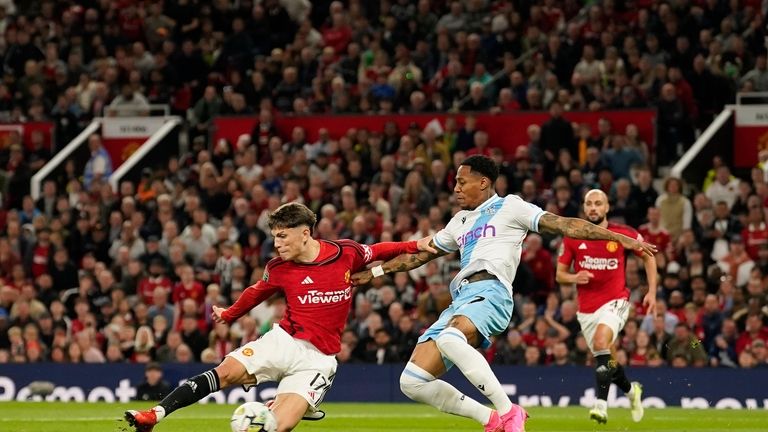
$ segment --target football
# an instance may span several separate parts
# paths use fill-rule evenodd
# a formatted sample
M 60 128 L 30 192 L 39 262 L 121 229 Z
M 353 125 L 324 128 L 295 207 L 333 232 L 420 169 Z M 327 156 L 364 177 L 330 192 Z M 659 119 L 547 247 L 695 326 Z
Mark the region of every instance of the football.
M 258 402 L 247 402 L 236 408 L 231 418 L 231 428 L 232 432 L 277 432 L 277 421 L 270 409 L 263 404 Z

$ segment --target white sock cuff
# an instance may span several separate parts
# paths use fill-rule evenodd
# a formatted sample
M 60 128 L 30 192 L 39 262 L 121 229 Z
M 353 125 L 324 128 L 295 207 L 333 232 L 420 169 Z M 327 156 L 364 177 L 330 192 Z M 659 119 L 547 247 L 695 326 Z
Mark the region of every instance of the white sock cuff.
M 162 420 L 165 416 L 165 410 L 162 406 L 158 405 L 152 409 L 155 411 L 156 415 L 158 421 Z
M 408 362 L 402 373 L 402 376 L 415 379 L 423 382 L 427 382 L 434 381 L 436 378 L 431 374 L 419 366 L 412 362 Z
M 438 334 L 437 339 L 448 338 L 453 338 L 457 337 L 461 339 L 465 343 L 467 343 L 467 339 L 462 331 L 455 327 L 447 327 L 442 331 Z

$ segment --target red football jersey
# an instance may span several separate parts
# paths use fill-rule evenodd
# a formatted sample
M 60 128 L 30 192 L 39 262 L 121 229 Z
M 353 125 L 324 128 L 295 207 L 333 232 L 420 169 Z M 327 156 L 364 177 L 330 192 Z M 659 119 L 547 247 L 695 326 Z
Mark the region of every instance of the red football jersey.
M 350 280 L 350 275 L 362 269 L 372 261 L 391 259 L 403 253 L 417 253 L 418 249 L 415 241 L 404 243 L 380 243 L 372 246 L 362 245 L 350 240 L 328 241 L 320 240 L 321 248 L 316 260 L 311 263 L 300 263 L 274 258 L 267 264 L 262 281 L 246 289 L 236 302 L 221 315 L 224 320 L 232 322 L 278 291 L 284 291 L 286 298 L 286 309 L 284 317 L 278 325 L 295 338 L 307 340 L 323 353 L 330 355 L 339 353 L 341 335 L 345 327 L 353 297 L 353 287 Z
M 172 293 L 172 299 L 174 304 L 178 304 L 188 298 L 193 299 L 199 307 L 205 302 L 206 290 L 200 282 L 194 281 L 191 286 L 187 287 L 181 282 L 177 282 L 173 288 Z
M 164 289 L 168 292 L 172 292 L 172 281 L 167 277 L 157 277 L 147 276 L 140 280 L 137 291 L 140 299 L 147 305 L 152 305 L 153 303 L 154 292 L 156 288 L 160 287 Z
M 656 246 L 660 252 L 665 252 L 667 248 L 671 241 L 671 236 L 666 230 L 662 229 L 653 232 L 649 224 L 644 224 L 639 227 L 638 231 L 643 237 L 646 241 Z
M 768 242 L 768 226 L 763 221 L 758 224 L 750 224 L 742 230 L 741 235 L 744 240 L 747 252 L 752 260 L 759 260 L 758 253 L 760 246 Z
M 583 270 L 591 272 L 594 276 L 587 284 L 577 286 L 577 293 L 580 313 L 592 313 L 611 300 L 628 299 L 629 293 L 625 281 L 625 249 L 621 244 L 613 241 L 597 240 L 579 240 L 566 237 L 563 241 L 558 262 L 567 265 L 573 263 L 575 272 Z M 609 223 L 607 229 L 633 238 L 642 239 L 642 236 L 633 229 L 624 225 Z

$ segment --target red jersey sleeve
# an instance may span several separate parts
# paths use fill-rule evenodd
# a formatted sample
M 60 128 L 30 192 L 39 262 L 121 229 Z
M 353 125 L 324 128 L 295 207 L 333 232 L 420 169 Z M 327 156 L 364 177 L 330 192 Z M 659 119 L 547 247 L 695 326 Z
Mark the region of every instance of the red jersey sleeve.
M 266 267 L 263 278 L 255 284 L 245 289 L 236 302 L 222 313 L 222 318 L 229 323 L 233 322 L 250 311 L 251 309 L 281 290 L 281 288 L 271 283 L 270 279 L 271 261 Z
M 375 261 L 392 259 L 402 254 L 410 254 L 419 253 L 417 241 L 401 242 L 384 242 L 371 245 L 363 245 L 350 240 L 343 240 L 338 242 L 344 246 L 350 246 L 355 252 L 353 264 L 355 269 L 361 268 L 371 262 Z
M 567 238 L 563 238 L 560 248 L 558 259 L 558 263 L 560 263 L 569 266 L 571 265 L 574 258 L 574 254 L 571 245 L 571 241 Z
M 222 318 L 229 323 L 231 323 L 247 313 L 253 308 L 279 291 L 279 288 L 270 285 L 264 281 L 260 281 L 255 284 L 245 289 L 236 302 L 222 313 Z

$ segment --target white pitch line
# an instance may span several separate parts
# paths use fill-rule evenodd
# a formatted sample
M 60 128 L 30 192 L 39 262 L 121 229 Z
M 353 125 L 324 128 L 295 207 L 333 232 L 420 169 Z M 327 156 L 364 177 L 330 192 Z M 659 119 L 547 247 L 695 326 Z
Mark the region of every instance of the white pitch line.
M 372 413 L 368 414 L 356 413 L 341 413 L 337 414 L 331 413 L 327 414 L 327 419 L 332 419 L 336 418 L 345 419 L 364 419 L 387 418 L 435 418 L 447 416 L 445 414 L 436 412 L 434 413 L 405 413 L 401 414 L 393 413 L 380 414 Z M 96 417 L 88 417 L 48 418 L 0 418 L 0 423 L 15 422 L 21 421 L 28 422 L 71 422 L 94 421 L 122 421 L 122 416 L 100 416 Z M 547 419 L 576 420 L 585 418 L 585 416 L 576 414 L 554 413 L 539 412 L 533 414 L 532 419 Z M 226 419 L 226 415 L 218 416 L 213 415 L 205 416 L 199 416 L 181 415 L 172 417 L 171 420 L 205 420 Z M 647 417 L 655 420 L 670 421 L 680 421 L 684 419 L 676 416 L 664 415 L 654 416 Z M 750 421 L 752 419 L 741 417 L 735 417 L 725 420 L 729 423 L 738 423 Z M 705 412 L 715 410 L 702 410 Z
M 16 422 L 20 421 L 29 422 L 71 422 L 94 421 L 122 421 L 122 417 L 105 417 L 72 417 L 56 419 L 50 418 L 0 418 L 0 423 L 7 422 Z M 444 416 L 446 415 L 441 413 L 431 414 L 396 414 L 335 414 L 326 416 L 327 419 L 336 418 L 348 419 L 367 418 L 435 418 Z M 177 416 L 170 419 L 173 420 L 205 420 L 226 419 L 226 416 Z

